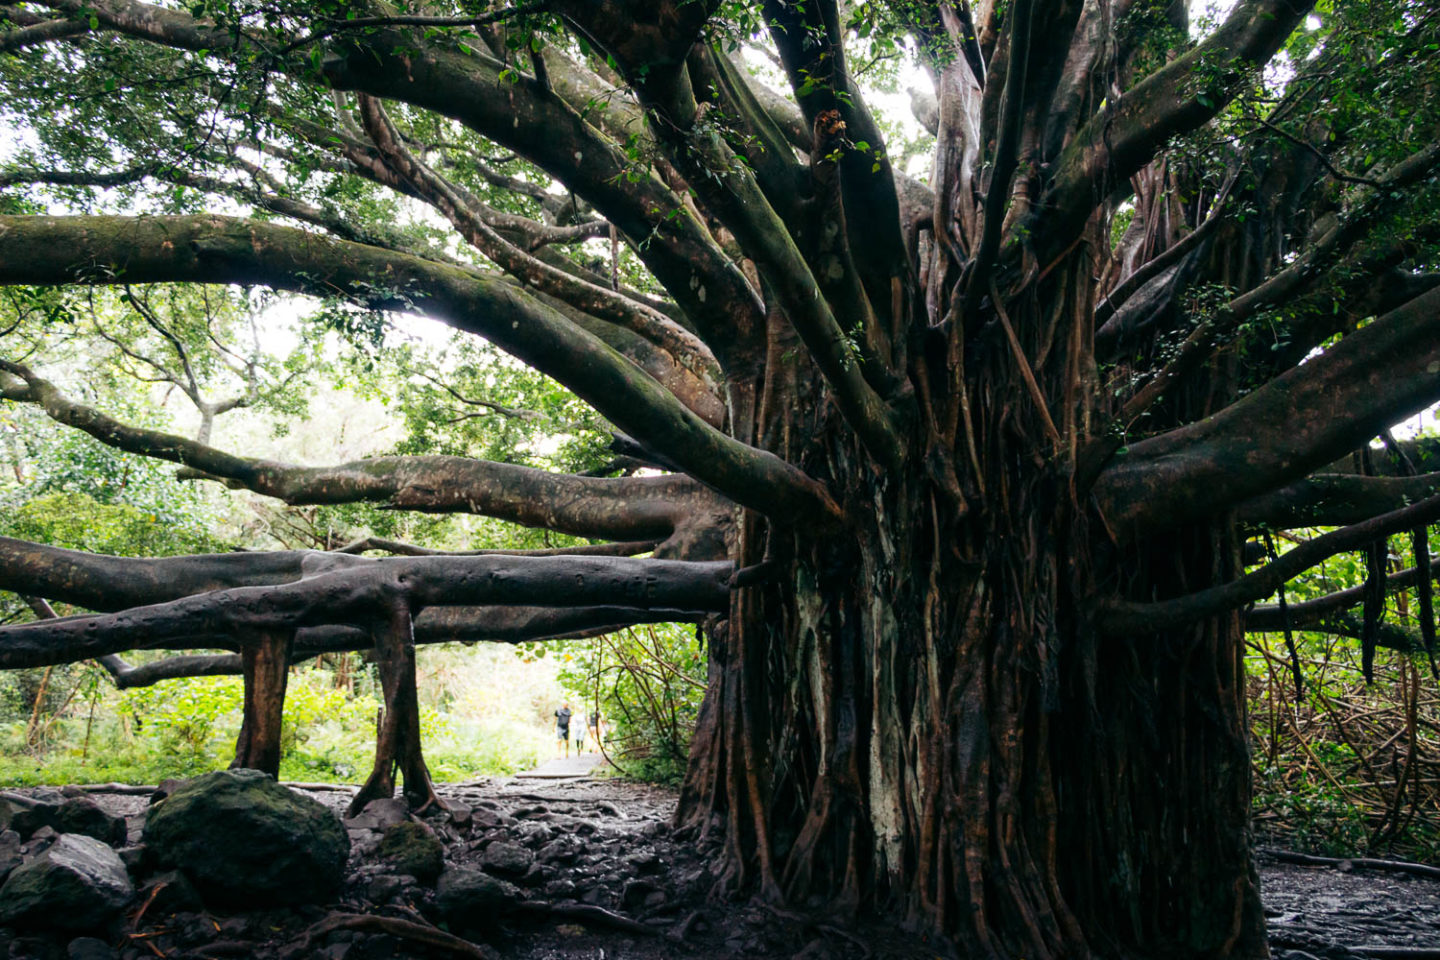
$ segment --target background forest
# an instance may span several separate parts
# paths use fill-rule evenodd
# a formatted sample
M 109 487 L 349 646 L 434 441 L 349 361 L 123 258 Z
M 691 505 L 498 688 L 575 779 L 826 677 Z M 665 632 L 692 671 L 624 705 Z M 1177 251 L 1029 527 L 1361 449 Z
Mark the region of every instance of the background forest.
M 153 428 L 206 435 L 278 458 L 323 462 L 398 452 L 443 452 L 572 470 L 601 463 L 587 413 L 572 396 L 544 378 L 465 341 L 447 343 L 427 327 L 373 329 L 358 337 L 328 316 L 300 316 L 304 304 L 251 302 L 215 288 L 149 294 L 133 290 L 118 298 L 6 304 L 5 348 L 19 357 L 43 351 L 46 373 L 87 401 Z M 452 550 L 550 547 L 574 540 L 471 516 L 429 517 L 359 505 L 295 509 L 213 485 L 175 481 L 173 467 L 114 449 L 55 423 L 32 406 L 0 405 L 0 535 L 118 556 L 160 556 L 261 549 L 336 549 L 366 536 Z M 437 779 L 453 781 L 529 768 L 554 752 L 552 713 L 565 697 L 609 717 L 615 759 L 626 771 L 673 782 L 680 774 L 704 683 L 704 656 L 691 626 L 659 625 L 600 638 L 527 645 L 428 646 L 419 669 L 427 757 Z M 0 673 L 0 781 L 10 784 L 117 781 L 148 782 L 225 767 L 240 724 L 242 692 L 238 676 L 180 678 L 123 690 L 98 662 Z M 379 694 L 375 667 L 359 653 L 333 653 L 296 668 L 286 702 L 283 776 L 300 781 L 354 780 L 370 764 Z M 0 620 L 17 623 L 34 616 L 21 598 L 0 594 Z M 161 657 L 139 651 L 126 662 L 132 668 Z M 461 391 L 473 387 L 487 401 L 474 405 Z M 230 390 L 239 403 L 206 400 Z

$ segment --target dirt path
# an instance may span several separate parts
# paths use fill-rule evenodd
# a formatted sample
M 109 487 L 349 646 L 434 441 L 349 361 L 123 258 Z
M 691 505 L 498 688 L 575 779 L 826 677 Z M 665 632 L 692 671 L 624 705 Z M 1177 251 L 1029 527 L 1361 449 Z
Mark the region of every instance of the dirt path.
M 441 786 L 439 793 L 456 812 L 425 819 L 444 843 L 446 864 L 471 864 L 508 879 L 523 891 L 520 908 L 496 917 L 478 956 L 538 960 L 674 960 L 678 957 L 917 960 L 955 955 L 949 947 L 888 926 L 842 926 L 852 918 L 815 915 L 711 898 L 713 843 L 675 836 L 668 826 L 675 802 L 674 791 L 591 776 L 593 764 L 589 755 L 542 766 L 528 775 Z M 451 956 L 389 932 L 337 930 L 300 949 L 307 932 L 336 913 L 363 914 L 427 925 L 438 919 L 434 889 L 395 873 L 375 855 L 381 832 L 357 821 L 351 824 L 352 850 L 343 897 L 335 904 L 238 915 L 151 911 L 115 934 L 112 942 L 121 960 L 156 956 L 199 958 L 244 953 L 260 960 L 395 960 Z M 1261 858 L 1262 885 L 1277 960 L 1339 960 L 1352 957 L 1440 959 L 1440 911 L 1440 880 L 1387 873 L 1285 864 Z M 93 793 L 100 804 L 129 819 L 131 843 L 138 839 L 147 801 L 145 796 Z M 342 813 L 351 793 L 343 789 L 302 791 Z

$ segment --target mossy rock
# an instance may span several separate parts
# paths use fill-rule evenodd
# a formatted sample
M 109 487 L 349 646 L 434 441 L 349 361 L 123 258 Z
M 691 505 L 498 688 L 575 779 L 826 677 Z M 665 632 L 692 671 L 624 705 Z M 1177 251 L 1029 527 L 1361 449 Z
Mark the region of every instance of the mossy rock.
M 407 874 L 426 884 L 433 883 L 442 870 L 444 849 L 443 844 L 429 827 L 421 823 L 409 821 L 390 826 L 385 832 L 377 848 L 377 855 L 391 864 L 399 874 Z
M 237 769 L 206 774 L 185 783 L 150 808 L 144 832 L 145 845 L 156 863 L 183 870 L 207 902 L 218 905 L 271 906 L 327 900 L 341 885 L 350 846 L 349 837 L 339 818 L 322 804 L 293 792 L 259 770 Z

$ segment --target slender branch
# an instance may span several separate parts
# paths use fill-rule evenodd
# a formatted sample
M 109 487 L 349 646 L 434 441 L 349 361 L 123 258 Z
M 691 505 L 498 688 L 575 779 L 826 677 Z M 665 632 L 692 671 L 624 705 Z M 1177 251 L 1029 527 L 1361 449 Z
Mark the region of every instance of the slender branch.
M 1407 477 L 1365 476 L 1326 473 L 1313 475 L 1275 491 L 1240 503 L 1236 509 L 1236 516 L 1242 523 L 1262 524 L 1281 529 L 1305 526 L 1330 526 L 1351 524 L 1400 507 L 1440 491 L 1440 472 Z
M 1096 616 L 1103 630 L 1118 635 L 1170 632 L 1181 625 L 1236 609 L 1273 593 L 1286 581 L 1333 555 L 1372 543 L 1381 537 L 1440 520 L 1440 494 L 1405 508 L 1309 540 L 1255 571 L 1227 584 L 1174 599 L 1145 603 L 1114 600 L 1103 604 Z

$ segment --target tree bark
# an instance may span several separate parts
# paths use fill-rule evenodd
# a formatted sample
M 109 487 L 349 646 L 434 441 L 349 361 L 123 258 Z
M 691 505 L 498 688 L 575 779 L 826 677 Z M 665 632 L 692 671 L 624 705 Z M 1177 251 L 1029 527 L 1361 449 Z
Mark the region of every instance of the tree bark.
M 405 798 L 416 813 L 442 801 L 436 796 L 422 752 L 412 619 L 408 601 L 398 597 L 389 604 L 387 620 L 375 628 L 375 658 L 380 674 L 384 705 L 378 732 L 374 766 L 370 775 L 349 806 L 347 816 L 356 816 L 370 801 L 393 796 L 397 773 L 403 778 Z
M 282 718 L 294 637 L 294 630 L 277 629 L 246 634 L 241 643 L 242 675 L 244 679 L 244 697 L 242 722 L 231 767 L 256 769 L 278 778 L 282 751 Z

